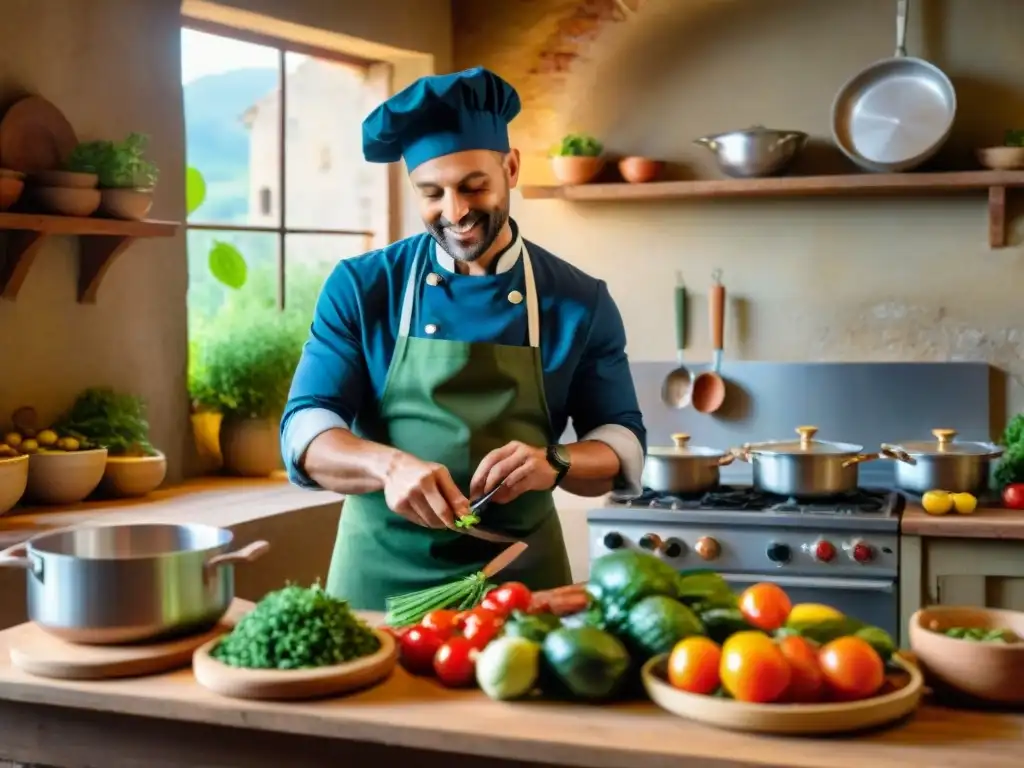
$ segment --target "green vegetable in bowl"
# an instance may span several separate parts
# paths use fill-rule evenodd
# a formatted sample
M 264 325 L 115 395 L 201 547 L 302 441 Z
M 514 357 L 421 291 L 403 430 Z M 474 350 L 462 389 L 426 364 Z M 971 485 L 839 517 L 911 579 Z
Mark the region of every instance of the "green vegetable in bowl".
M 1013 643 L 1019 641 L 1019 637 L 1014 632 L 1004 629 L 988 629 L 977 627 L 972 628 L 962 627 L 952 627 L 946 629 L 941 633 L 951 638 L 979 642 Z
M 224 664 L 239 668 L 284 670 L 321 667 L 343 663 L 374 654 L 380 647 L 380 640 L 370 627 L 352 613 L 347 602 L 328 595 L 318 583 L 308 588 L 292 585 L 267 594 L 214 648 L 211 655 Z

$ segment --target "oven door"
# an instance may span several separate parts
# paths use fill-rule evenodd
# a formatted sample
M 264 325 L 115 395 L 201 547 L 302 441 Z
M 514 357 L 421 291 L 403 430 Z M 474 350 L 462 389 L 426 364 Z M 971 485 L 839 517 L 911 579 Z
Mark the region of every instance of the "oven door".
M 793 604 L 804 603 L 818 603 L 830 606 L 849 616 L 887 631 L 896 642 L 900 643 L 898 592 L 896 580 L 799 576 L 787 576 L 775 574 L 748 574 L 722 573 L 723 578 L 738 592 L 755 583 L 772 582 L 785 590 Z

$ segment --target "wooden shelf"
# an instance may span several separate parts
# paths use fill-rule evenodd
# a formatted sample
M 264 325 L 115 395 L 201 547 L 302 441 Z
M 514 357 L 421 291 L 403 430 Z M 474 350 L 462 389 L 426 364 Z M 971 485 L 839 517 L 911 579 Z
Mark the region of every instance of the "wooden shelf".
M 99 218 L 81 218 L 25 213 L 0 212 L 0 231 L 7 234 L 6 250 L 0 251 L 0 298 L 15 300 L 39 251 L 48 237 L 56 235 L 80 237 L 78 303 L 95 303 L 99 286 L 113 262 L 138 238 L 174 236 L 178 228 L 178 223 L 157 221 L 129 221 Z
M 548 199 L 582 202 L 699 199 L 720 199 L 760 197 L 794 197 L 888 195 L 946 195 L 988 191 L 989 241 L 992 248 L 1006 246 L 1006 189 L 1011 188 L 1024 188 L 1024 171 L 967 171 L 965 172 L 796 176 L 750 179 L 728 179 L 654 182 L 646 184 L 612 183 L 569 186 L 520 186 L 522 197 L 529 200 Z

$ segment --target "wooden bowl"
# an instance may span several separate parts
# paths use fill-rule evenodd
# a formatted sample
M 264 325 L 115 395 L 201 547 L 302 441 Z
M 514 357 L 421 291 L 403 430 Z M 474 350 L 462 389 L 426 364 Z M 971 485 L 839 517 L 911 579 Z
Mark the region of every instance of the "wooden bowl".
M 664 168 L 665 162 L 639 156 L 630 156 L 619 159 L 618 168 L 624 180 L 631 184 L 648 183 L 656 180 Z
M 1024 642 L 1006 644 L 965 640 L 948 637 L 940 632 L 953 627 L 996 629 L 1009 629 L 1024 638 L 1024 613 L 1013 611 L 974 607 L 934 606 L 916 611 L 909 620 L 909 635 L 912 651 L 916 656 L 929 683 L 940 695 L 944 693 L 963 694 L 975 699 L 1002 704 L 1024 704 Z
M 551 160 L 553 173 L 560 183 L 566 185 L 580 185 L 588 183 L 594 179 L 604 168 L 606 161 L 605 157 L 579 156 L 552 156 Z
M 1024 147 L 997 146 L 995 147 L 980 148 L 976 152 L 980 164 L 987 168 L 995 170 L 1005 170 L 1024 169 Z
M 664 654 L 647 661 L 642 670 L 643 684 L 652 700 L 662 708 L 676 715 L 725 729 L 756 733 L 787 735 L 814 735 L 852 732 L 893 722 L 915 710 L 923 692 L 923 677 L 915 666 L 895 655 L 892 659 L 903 671 L 889 675 L 882 693 L 869 699 L 851 702 L 802 704 L 758 704 L 684 692 L 673 687 L 667 682 L 666 671 L 668 655 Z
M 196 679 L 203 686 L 223 696 L 242 699 L 283 701 L 322 698 L 372 686 L 390 675 L 397 663 L 398 647 L 393 636 L 374 627 L 374 632 L 380 640 L 380 648 L 374 654 L 342 664 L 316 668 L 289 670 L 245 669 L 226 665 L 211 656 L 211 650 L 224 638 L 218 637 L 206 643 L 196 650 L 193 656 L 193 672 Z

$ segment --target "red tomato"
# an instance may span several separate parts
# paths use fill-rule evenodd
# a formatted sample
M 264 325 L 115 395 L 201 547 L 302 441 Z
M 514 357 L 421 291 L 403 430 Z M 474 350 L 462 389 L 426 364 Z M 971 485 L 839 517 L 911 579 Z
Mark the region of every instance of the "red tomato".
M 1020 510 L 1024 510 L 1024 483 L 1011 483 L 1004 488 L 1002 494 L 1003 503 L 1007 508 Z
M 399 640 L 409 631 L 410 627 L 393 627 L 384 625 L 379 628 L 389 634 L 397 640 Z
M 462 632 L 465 639 L 471 642 L 473 646 L 481 649 L 497 636 L 504 621 L 503 616 L 490 610 L 479 607 L 470 612 L 463 622 Z
M 525 612 L 529 609 L 532 598 L 532 593 L 524 584 L 517 582 L 506 582 L 488 594 L 507 613 L 517 610 Z
M 413 674 L 429 674 L 433 667 L 434 656 L 446 639 L 442 634 L 431 628 L 420 626 L 414 626 L 399 638 L 400 658 L 403 667 Z
M 442 609 L 427 613 L 420 622 L 421 626 L 435 630 L 446 638 L 450 637 L 458 627 L 456 622 L 459 614 L 456 610 Z
M 483 598 L 481 602 L 477 607 L 486 610 L 502 615 L 507 613 L 504 609 L 498 602 L 495 597 L 496 589 L 495 589 L 488 592 Z
M 433 667 L 436 675 L 443 685 L 454 688 L 467 686 L 475 680 L 475 662 L 478 651 L 471 641 L 460 637 L 453 637 L 439 647 L 433 660 Z
M 773 632 L 784 624 L 791 610 L 791 603 L 789 597 L 780 587 L 773 583 L 758 583 L 747 588 L 741 595 L 739 599 L 739 608 L 745 620 L 752 626 L 767 632 Z

